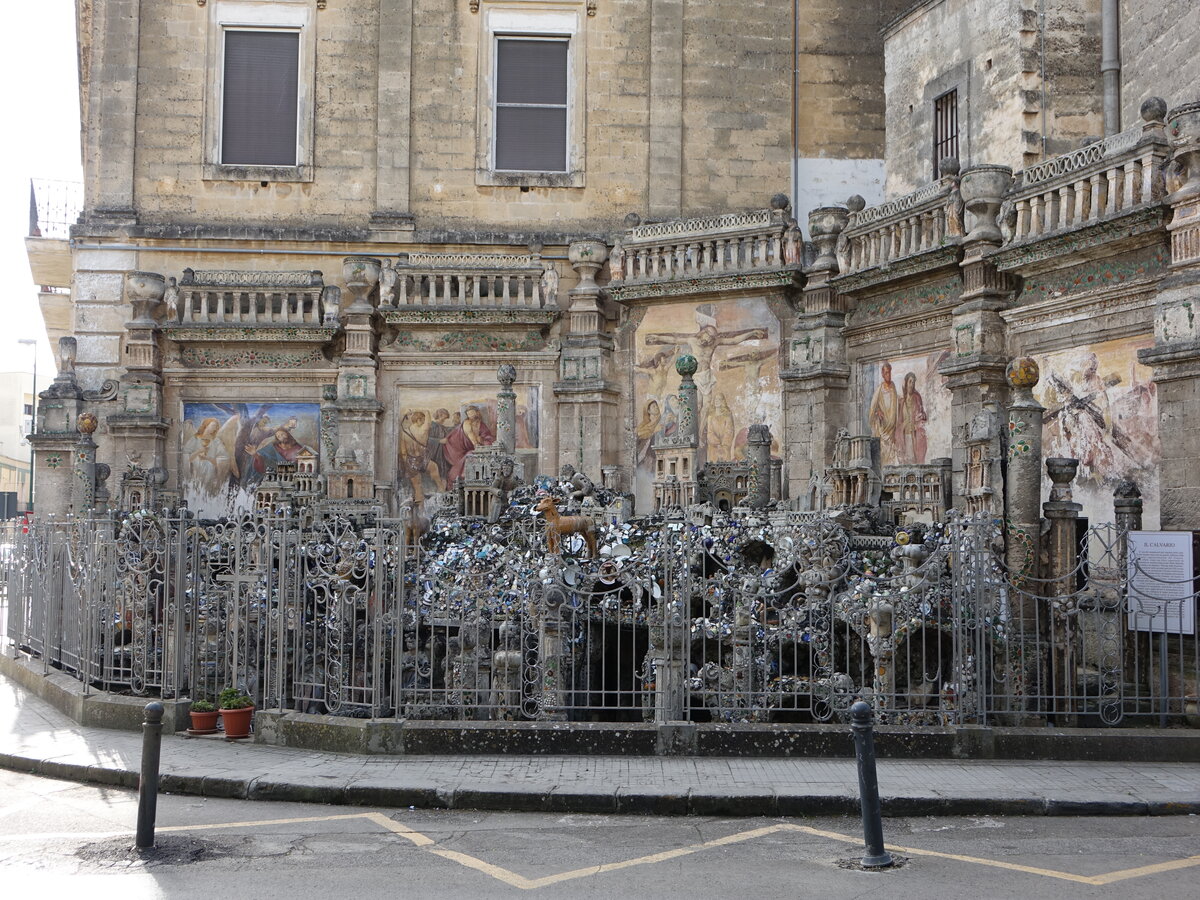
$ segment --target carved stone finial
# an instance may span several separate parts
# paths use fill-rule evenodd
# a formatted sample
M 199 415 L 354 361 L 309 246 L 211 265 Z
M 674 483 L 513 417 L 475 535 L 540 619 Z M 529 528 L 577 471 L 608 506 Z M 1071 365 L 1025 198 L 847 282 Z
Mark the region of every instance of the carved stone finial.
M 960 163 L 957 157 L 950 156 L 944 158 L 939 161 L 939 171 L 943 177 L 951 177 L 958 176 L 960 172 Z
M 511 387 L 517 376 L 516 367 L 509 363 L 503 363 L 498 367 L 497 376 L 498 382 L 507 389 Z
M 787 194 L 780 192 L 773 195 L 770 200 L 770 206 L 773 210 L 782 211 L 790 209 L 791 205 L 791 201 Z
M 84 412 L 77 417 L 77 429 L 82 434 L 91 435 L 97 430 L 98 424 L 98 418 L 95 413 L 89 412 Z
M 1046 469 L 1052 483 L 1049 501 L 1056 502 L 1068 502 L 1072 500 L 1071 482 L 1077 474 L 1079 463 L 1079 459 L 1058 457 L 1050 457 L 1045 460 Z
M 965 238 L 966 242 L 984 241 L 999 244 L 1003 238 L 996 220 L 1005 195 L 1012 183 L 1012 171 L 1009 167 L 990 165 L 976 165 L 962 172 L 959 189 L 965 208 L 972 216 L 972 228 Z
M 625 216 L 623 221 L 626 228 L 629 229 L 639 226 L 642 222 L 641 216 L 636 212 L 631 211 Z
M 1126 479 L 1118 483 L 1114 491 L 1114 497 L 1122 499 L 1133 499 L 1142 497 L 1140 489 L 1134 481 Z
M 1038 382 L 1040 378 L 1040 369 L 1038 363 L 1031 357 L 1018 357 L 1011 360 L 1006 369 L 1006 378 L 1010 386 L 1014 388 L 1025 388 L 1032 389 Z
M 698 362 L 695 356 L 688 354 L 682 354 L 676 359 L 675 366 L 677 373 L 684 378 L 690 378 L 695 375 L 698 369 Z
M 865 198 L 860 195 L 854 193 L 846 202 L 846 207 L 853 213 L 861 212 L 866 206 Z
M 847 226 L 849 219 L 849 212 L 842 206 L 814 208 L 808 215 L 809 229 L 818 250 L 818 255 L 811 268 L 817 270 L 835 270 L 838 264 L 835 253 L 838 236 Z
M 1141 118 L 1148 123 L 1160 123 L 1164 122 L 1168 111 L 1168 106 L 1166 102 L 1162 97 L 1152 96 L 1142 102 L 1140 109 Z

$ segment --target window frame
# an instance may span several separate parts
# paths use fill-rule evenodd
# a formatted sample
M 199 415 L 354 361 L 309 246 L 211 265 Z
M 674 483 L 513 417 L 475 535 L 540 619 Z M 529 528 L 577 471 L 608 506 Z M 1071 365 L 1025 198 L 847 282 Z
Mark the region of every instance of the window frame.
M 585 187 L 586 82 L 586 3 L 582 0 L 550 0 L 533 5 L 515 0 L 484 0 L 480 18 L 477 109 L 476 185 L 492 186 Z M 566 171 L 506 170 L 496 168 L 497 78 L 499 40 L 559 40 L 567 44 Z
M 572 66 L 572 49 L 570 37 L 546 34 L 529 35 L 523 34 L 493 33 L 493 64 L 492 118 L 493 124 L 491 139 L 490 158 L 492 171 L 498 174 L 522 176 L 532 174 L 564 175 L 570 172 L 570 151 L 572 132 L 571 112 L 572 104 L 571 78 Z M 500 59 L 500 44 L 504 41 L 523 41 L 566 44 L 566 70 L 565 74 L 566 100 L 564 104 L 524 104 L 502 103 L 499 99 L 500 77 L 499 71 Z M 494 126 L 499 122 L 499 112 L 500 108 L 564 109 L 565 128 L 563 168 L 555 170 L 527 169 L 501 169 L 497 163 L 498 155 L 499 128 Z
M 958 86 L 955 85 L 932 98 L 932 126 L 931 130 L 932 138 L 932 161 L 933 181 L 941 179 L 940 163 L 942 159 L 952 156 L 961 161 L 961 134 L 959 108 Z M 948 135 L 939 140 L 939 124 L 941 120 L 939 116 L 939 106 L 950 97 L 953 97 L 953 105 L 946 104 L 947 108 L 952 108 L 954 129 L 952 136 Z M 939 148 L 943 145 L 948 144 L 952 139 L 955 150 L 954 154 L 939 152 Z
M 315 69 L 315 0 L 218 0 L 210 5 L 207 57 L 207 90 L 203 170 L 204 180 L 279 182 L 309 182 L 313 180 Z M 230 32 L 288 32 L 298 34 L 296 152 L 296 165 L 227 164 L 222 161 L 224 115 L 225 35 Z

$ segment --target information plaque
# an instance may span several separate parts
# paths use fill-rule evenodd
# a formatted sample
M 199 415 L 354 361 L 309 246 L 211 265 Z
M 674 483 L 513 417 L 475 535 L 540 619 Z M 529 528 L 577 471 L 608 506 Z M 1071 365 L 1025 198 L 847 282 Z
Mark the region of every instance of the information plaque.
M 1128 625 L 1130 629 L 1165 634 L 1195 634 L 1195 605 L 1192 532 L 1165 532 L 1131 531 L 1128 535 Z

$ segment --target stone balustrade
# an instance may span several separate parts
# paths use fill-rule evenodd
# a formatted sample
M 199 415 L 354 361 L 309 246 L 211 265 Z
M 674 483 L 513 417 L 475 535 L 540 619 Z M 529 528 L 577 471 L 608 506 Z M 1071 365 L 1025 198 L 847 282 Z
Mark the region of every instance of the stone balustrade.
M 757 286 L 789 282 L 792 276 L 784 270 L 799 269 L 803 247 L 798 229 L 791 228 L 784 204 L 779 204 L 776 208 L 706 217 L 637 225 L 627 230 L 611 251 L 609 259 L 609 292 L 615 299 L 624 300 L 706 290 L 720 290 L 747 285 L 748 278 Z M 758 285 L 759 276 L 766 276 L 768 281 Z
M 324 283 L 320 272 L 197 271 L 186 269 L 176 289 L 178 298 L 168 298 L 168 325 L 191 326 L 321 326 L 324 319 Z
M 874 207 L 851 209 L 848 223 L 838 241 L 838 267 L 841 275 L 851 275 L 871 268 L 887 266 L 899 260 L 949 245 L 961 243 L 963 232 L 961 202 L 958 196 L 958 179 L 956 175 L 949 175 L 914 192 Z
M 999 217 L 1006 245 L 1017 244 L 1107 221 L 1145 206 L 1159 203 L 1166 194 L 1162 172 L 1170 153 L 1159 109 L 1149 101 L 1143 107 L 1144 122 L 1133 128 L 1030 167 L 1018 174 Z
M 394 285 L 390 285 L 387 273 L 381 277 L 380 310 L 435 307 L 547 309 L 556 305 L 557 277 L 544 267 L 539 257 L 530 255 L 490 255 L 410 253 L 394 267 Z

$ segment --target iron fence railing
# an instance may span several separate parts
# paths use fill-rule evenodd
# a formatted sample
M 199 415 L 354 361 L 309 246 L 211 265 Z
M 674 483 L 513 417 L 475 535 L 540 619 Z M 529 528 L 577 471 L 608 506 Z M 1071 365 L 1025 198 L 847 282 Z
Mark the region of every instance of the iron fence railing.
M 870 698 L 883 722 L 914 726 L 970 723 L 1088 725 L 1177 722 L 1194 712 L 1200 661 L 1195 635 L 1181 633 L 1182 609 L 1197 602 L 1193 584 L 1164 583 L 1158 598 L 1143 576 L 1132 590 L 1125 534 L 1112 526 L 1090 528 L 1080 545 L 1078 566 L 1054 580 L 1012 576 L 1003 566 L 1002 537 L 995 521 L 961 519 L 888 539 L 851 535 L 829 519 L 740 510 L 724 520 L 596 522 L 598 556 L 586 559 L 582 540 L 549 555 L 528 490 L 495 522 L 439 518 L 414 542 L 410 519 L 315 517 L 306 513 L 201 521 L 186 514 L 145 513 L 10 526 L 2 537 L 8 642 L 97 690 L 212 699 L 227 685 L 246 689 L 259 707 L 338 716 L 450 720 L 796 722 L 844 721 L 855 698 Z

